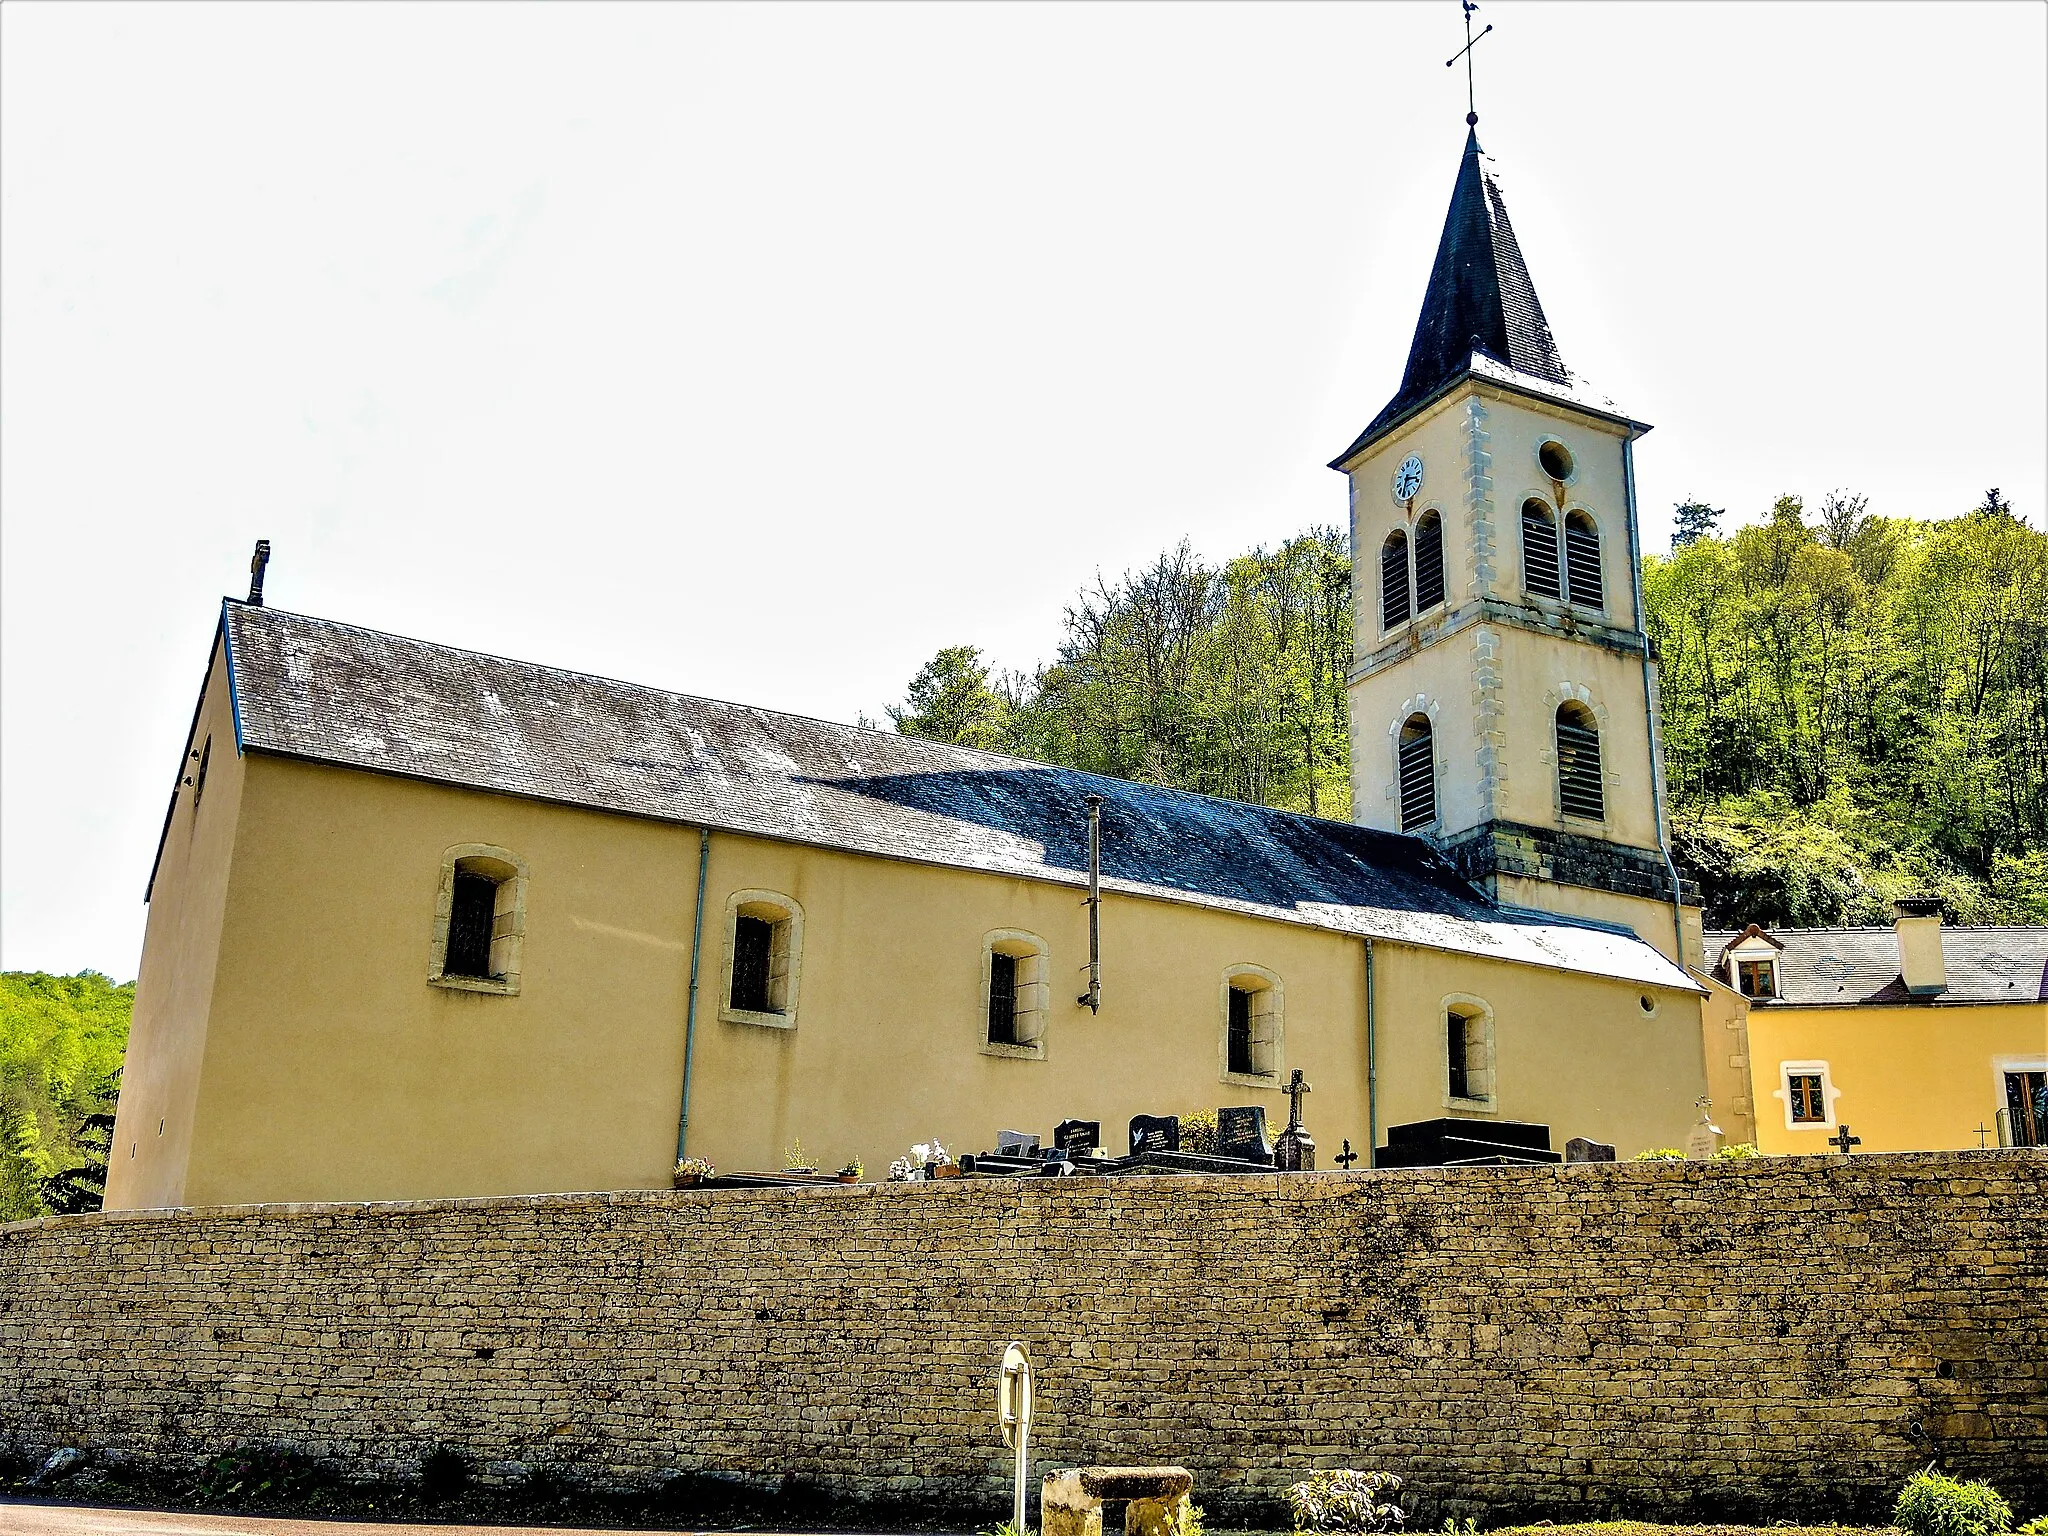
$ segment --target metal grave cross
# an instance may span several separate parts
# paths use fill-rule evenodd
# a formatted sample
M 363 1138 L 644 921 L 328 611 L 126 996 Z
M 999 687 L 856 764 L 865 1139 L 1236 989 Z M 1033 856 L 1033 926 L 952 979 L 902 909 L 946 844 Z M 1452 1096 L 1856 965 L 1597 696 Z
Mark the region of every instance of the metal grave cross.
M 1475 38 L 1471 28 L 1471 20 L 1478 7 L 1474 0 L 1461 0 L 1467 42 L 1463 49 L 1446 61 L 1446 68 L 1453 67 L 1461 56 L 1466 60 L 1468 73 L 1468 126 L 1475 126 L 1477 121 L 1472 68 L 1472 51 L 1477 41 L 1492 31 L 1493 27 L 1490 22 Z
M 1838 1128 L 1836 1136 L 1829 1139 L 1829 1144 L 1835 1147 L 1845 1156 L 1850 1155 L 1851 1148 L 1861 1144 L 1862 1138 L 1851 1135 L 1849 1126 L 1844 1122 Z
M 1991 1129 L 1983 1124 L 1980 1119 L 1980 1124 L 1975 1133 L 1979 1136 L 1980 1150 L 1987 1149 L 1987 1137 L 1992 1134 Z
M 1331 1160 L 1348 1172 L 1353 1163 L 1359 1160 L 1360 1155 L 1352 1151 L 1350 1141 L 1346 1138 L 1342 1144 L 1342 1151 Z

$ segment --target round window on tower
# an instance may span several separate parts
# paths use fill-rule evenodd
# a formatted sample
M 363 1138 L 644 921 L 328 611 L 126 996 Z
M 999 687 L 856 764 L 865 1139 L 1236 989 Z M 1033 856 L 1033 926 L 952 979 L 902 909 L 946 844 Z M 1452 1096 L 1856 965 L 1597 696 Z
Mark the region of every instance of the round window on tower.
M 1560 442 L 1554 439 L 1547 439 L 1541 444 L 1537 453 L 1540 466 L 1549 478 L 1559 483 L 1569 483 L 1575 474 L 1575 461 L 1570 451 Z

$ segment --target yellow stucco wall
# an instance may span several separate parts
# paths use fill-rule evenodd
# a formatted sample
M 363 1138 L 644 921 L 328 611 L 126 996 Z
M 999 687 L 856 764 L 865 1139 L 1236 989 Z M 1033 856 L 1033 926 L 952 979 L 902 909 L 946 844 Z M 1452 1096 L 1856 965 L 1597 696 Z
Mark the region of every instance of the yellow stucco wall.
M 1747 1013 L 1748 1050 L 1759 1148 L 1767 1152 L 1824 1152 L 1838 1122 L 1847 1122 L 1864 1152 L 1977 1148 L 1979 1124 L 1996 1129 L 1995 1113 L 2004 1104 L 1997 1062 L 2004 1058 L 2041 1059 L 2048 1051 L 2048 1004 L 1864 1005 L 1851 1008 L 1814 1008 L 1771 1004 L 1752 1006 L 1737 1000 Z M 1826 1062 L 1831 1115 L 1824 1125 L 1788 1127 L 1782 1079 L 1783 1062 Z
M 183 1002 L 174 1031 L 138 1035 L 134 1052 L 204 1053 L 189 1167 L 181 1185 L 145 1165 L 108 1203 L 399 1198 L 665 1185 L 675 1150 L 699 839 L 697 830 L 250 754 L 212 996 Z M 1313 1086 L 1306 1113 L 1327 1161 L 1344 1139 L 1366 1144 L 1364 957 L 1360 941 L 1302 925 L 1111 893 L 1103 910 L 1105 1001 L 1098 1017 L 1081 1007 L 1086 917 L 1078 888 L 713 833 L 708 873 L 689 1148 L 726 1168 L 775 1167 L 795 1139 L 821 1164 L 860 1157 L 874 1178 L 910 1143 L 938 1135 L 954 1151 L 986 1149 L 1002 1127 L 1048 1132 L 1063 1117 L 1099 1119 L 1114 1151 L 1130 1116 L 1263 1102 L 1278 1129 L 1285 1095 L 1221 1079 L 1224 976 L 1232 965 L 1263 966 L 1284 984 L 1283 1068 L 1303 1067 Z M 1696 996 L 1381 942 L 1375 960 L 1382 1126 L 1445 1114 L 1442 1012 L 1448 994 L 1481 1000 L 1494 1011 L 1499 1114 L 1617 1143 L 1623 1154 L 1682 1138 L 1703 1080 Z M 445 849 L 478 842 L 514 850 L 530 868 L 520 994 L 508 997 L 445 990 L 427 982 L 436 896 Z M 740 889 L 779 892 L 801 905 L 805 924 L 794 1029 L 721 1022 L 726 897 Z M 1028 930 L 1048 944 L 1051 1008 L 1042 1062 L 983 1053 L 982 941 L 990 929 Z
M 244 784 L 244 759 L 238 754 L 223 652 L 217 636 L 153 881 L 126 1060 L 109 1158 L 106 1204 L 111 1209 L 186 1204 L 185 1188 L 206 1037 Z M 202 758 L 207 769 L 203 795 L 194 800 Z

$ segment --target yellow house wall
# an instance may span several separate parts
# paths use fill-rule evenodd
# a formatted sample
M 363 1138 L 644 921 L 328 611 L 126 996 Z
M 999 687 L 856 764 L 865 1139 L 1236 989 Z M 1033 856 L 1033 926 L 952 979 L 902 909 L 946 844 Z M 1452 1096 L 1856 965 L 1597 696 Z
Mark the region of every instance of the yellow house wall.
M 1748 1008 L 1749 1053 L 1760 1150 L 1768 1152 L 1826 1152 L 1836 1122 L 1847 1122 L 1865 1152 L 1977 1148 L 1977 1125 L 1994 1127 L 2003 1092 L 1993 1064 L 1997 1058 L 2048 1054 L 2048 1003 L 2003 1005 L 1871 1005 L 1838 1009 L 1770 1005 Z M 1825 1061 L 1835 1097 L 1829 1125 L 1787 1128 L 1780 1067 L 1786 1061 Z
M 238 754 L 222 648 L 216 639 L 154 879 L 109 1162 L 105 1204 L 110 1208 L 148 1208 L 186 1204 L 186 1171 L 191 1149 L 204 1048 L 245 778 L 245 760 Z M 195 781 L 210 738 L 204 795 L 194 804 Z
M 380 1199 L 665 1185 L 675 1149 L 698 846 L 696 830 L 251 754 L 210 1010 L 185 1201 Z M 874 1178 L 910 1143 L 937 1136 L 956 1151 L 988 1147 L 1001 1127 L 1048 1132 L 1060 1118 L 1100 1119 L 1106 1145 L 1121 1151 L 1128 1116 L 1263 1102 L 1277 1130 L 1286 1106 L 1280 1089 L 1221 1080 L 1225 969 L 1260 965 L 1284 985 L 1283 1068 L 1303 1067 L 1314 1087 L 1306 1111 L 1326 1162 L 1343 1139 L 1366 1145 L 1363 944 L 1302 925 L 1111 893 L 1104 902 L 1104 1008 L 1093 1018 L 1076 1003 L 1087 953 L 1079 889 L 716 833 L 711 837 L 689 1149 L 726 1167 L 775 1167 L 795 1140 L 824 1165 L 858 1156 Z M 1477 997 L 1495 1009 L 1500 1114 L 1618 1143 L 1624 1154 L 1681 1137 L 1703 1082 L 1695 996 L 1659 992 L 1647 1017 L 1633 985 L 1381 942 L 1375 960 L 1382 1126 L 1443 1115 L 1444 998 Z M 444 850 L 468 842 L 512 849 L 529 867 L 521 993 L 511 997 L 445 990 L 427 982 L 433 914 Z M 805 915 L 794 1029 L 722 1022 L 726 897 L 743 888 L 793 897 Z M 983 1054 L 982 952 L 990 929 L 1034 932 L 1050 949 L 1051 1010 L 1042 1062 Z

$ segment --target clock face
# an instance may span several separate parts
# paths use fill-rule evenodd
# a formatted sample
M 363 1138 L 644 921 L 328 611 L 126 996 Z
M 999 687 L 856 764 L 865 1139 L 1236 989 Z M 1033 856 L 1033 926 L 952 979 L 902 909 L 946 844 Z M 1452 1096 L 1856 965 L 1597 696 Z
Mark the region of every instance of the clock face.
M 1423 462 L 1419 456 L 1410 455 L 1401 463 L 1396 472 L 1393 487 L 1396 499 L 1405 502 L 1410 500 L 1417 494 L 1423 482 L 1424 470 Z

